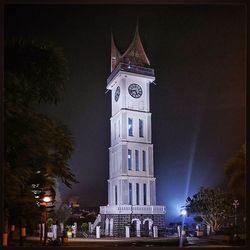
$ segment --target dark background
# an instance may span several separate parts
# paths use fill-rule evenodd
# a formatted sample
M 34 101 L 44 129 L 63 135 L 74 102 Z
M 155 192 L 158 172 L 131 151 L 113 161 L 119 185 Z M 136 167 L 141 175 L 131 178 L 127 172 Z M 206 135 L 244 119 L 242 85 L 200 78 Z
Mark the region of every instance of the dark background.
M 60 120 L 69 126 L 75 139 L 76 149 L 70 161 L 72 169 L 80 183 L 73 186 L 71 190 L 60 185 L 62 199 L 77 196 L 83 207 L 107 205 L 108 153 L 110 142 L 110 126 L 111 106 L 110 93 L 105 94 L 106 80 L 110 73 L 110 33 L 112 28 L 116 44 L 121 53 L 126 50 L 133 38 L 137 17 L 139 21 L 139 30 L 144 48 L 152 66 L 155 70 L 157 85 L 150 86 L 151 96 L 152 128 L 154 151 L 155 175 L 157 179 L 157 205 L 166 205 L 168 221 L 179 220 L 180 206 L 184 205 L 187 196 L 196 193 L 200 186 L 213 186 L 225 184 L 224 173 L 224 164 L 245 142 L 245 92 L 246 56 L 245 7 L 239 5 L 96 5 L 6 5 L 5 10 L 5 39 L 15 36 L 27 36 L 51 41 L 63 48 L 69 64 L 70 75 L 63 101 L 56 106 L 44 105 L 38 108 L 51 117 Z

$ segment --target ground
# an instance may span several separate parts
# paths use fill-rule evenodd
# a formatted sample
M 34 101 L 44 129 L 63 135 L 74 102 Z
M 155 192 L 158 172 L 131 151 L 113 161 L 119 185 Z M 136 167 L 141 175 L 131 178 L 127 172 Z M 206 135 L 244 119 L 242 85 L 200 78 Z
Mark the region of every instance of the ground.
M 152 247 L 156 246 L 158 247 L 162 246 L 163 247 L 171 246 L 180 247 L 180 239 L 177 237 L 170 237 L 164 238 L 147 238 L 143 237 L 139 238 L 118 238 L 112 237 L 98 239 L 92 238 L 94 239 L 78 238 L 72 238 L 68 239 L 68 247 L 106 247 L 127 246 L 132 246 L 130 247 L 137 246 Z M 198 238 L 193 237 L 193 238 L 187 240 L 185 237 L 183 240 L 183 247 L 216 247 L 231 247 L 237 245 L 245 246 L 243 241 L 236 244 L 230 241 L 229 236 L 223 235 L 217 235 L 215 236 L 206 236 Z M 27 237 L 24 246 L 40 246 L 39 237 Z M 18 239 L 15 239 L 10 246 L 18 246 Z

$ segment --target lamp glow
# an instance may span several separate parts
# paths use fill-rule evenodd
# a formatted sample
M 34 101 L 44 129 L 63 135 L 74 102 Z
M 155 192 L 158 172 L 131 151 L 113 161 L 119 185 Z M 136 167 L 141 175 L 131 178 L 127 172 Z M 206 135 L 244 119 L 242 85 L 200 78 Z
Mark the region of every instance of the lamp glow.
M 184 209 L 181 210 L 181 215 L 186 216 L 187 215 L 187 211 Z
M 43 199 L 44 202 L 50 202 L 51 200 L 51 198 L 47 196 L 46 195 Z

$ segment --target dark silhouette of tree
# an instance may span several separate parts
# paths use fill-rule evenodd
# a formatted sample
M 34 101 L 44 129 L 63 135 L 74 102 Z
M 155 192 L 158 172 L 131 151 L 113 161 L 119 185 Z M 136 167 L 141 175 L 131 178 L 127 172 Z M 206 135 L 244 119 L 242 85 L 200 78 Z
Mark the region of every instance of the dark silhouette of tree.
M 5 42 L 5 46 L 4 50 L 5 56 L 4 60 L 5 80 L 5 97 L 8 103 L 15 104 L 20 104 L 26 106 L 30 106 L 34 103 L 38 102 L 57 103 L 61 98 L 63 94 L 65 82 L 68 80 L 68 70 L 65 57 L 62 50 L 49 42 L 40 42 L 30 39 L 20 38 L 18 39 L 11 39 Z
M 22 224 L 24 220 L 27 222 L 32 218 L 38 218 L 40 211 L 36 200 L 32 191 L 32 183 L 38 184 L 41 190 L 46 187 L 53 188 L 56 178 L 60 178 L 65 185 L 69 187 L 77 181 L 69 166 L 68 161 L 74 149 L 73 140 L 72 136 L 68 128 L 57 121 L 55 121 L 36 111 L 35 106 L 39 103 L 43 103 L 57 104 L 62 96 L 68 72 L 65 59 L 62 50 L 47 42 L 39 42 L 32 40 L 23 38 L 6 41 L 4 50 L 5 54 L 4 64 L 5 82 L 5 164 L 4 168 L 5 180 L 5 198 L 4 202 L 6 214 L 12 219 Z
M 53 222 L 65 223 L 72 215 L 72 209 L 69 207 L 63 202 L 62 202 L 58 208 L 54 209 L 54 210 L 51 215 L 50 217 L 53 219 Z
M 239 204 L 236 211 L 235 212 L 237 217 L 237 221 L 238 227 L 240 231 L 244 232 L 246 228 L 246 223 L 245 225 L 246 219 L 246 145 L 243 145 L 239 151 L 229 160 L 226 163 L 224 167 L 227 183 L 228 190 L 233 196 L 234 200 L 238 200 Z
M 244 144 L 239 151 L 229 160 L 226 162 L 225 167 L 225 172 L 228 182 L 228 187 L 230 191 L 234 196 L 234 198 L 243 201 L 245 200 L 246 190 L 246 184 L 245 180 L 246 176 L 246 147 Z

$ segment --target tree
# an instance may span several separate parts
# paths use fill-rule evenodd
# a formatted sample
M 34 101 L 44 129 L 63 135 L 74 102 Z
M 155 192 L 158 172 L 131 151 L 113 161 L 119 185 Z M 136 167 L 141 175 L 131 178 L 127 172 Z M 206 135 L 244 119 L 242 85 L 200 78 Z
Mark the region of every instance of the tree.
M 80 227 L 83 232 L 87 232 L 89 227 L 88 223 L 84 222 L 83 222 Z
M 224 168 L 228 183 L 228 187 L 231 193 L 233 194 L 235 199 L 241 200 L 242 206 L 245 200 L 246 190 L 246 185 L 245 181 L 246 175 L 246 147 L 244 144 L 239 151 L 229 160 L 226 163 Z
M 64 203 L 62 202 L 59 207 L 55 209 L 51 215 L 51 217 L 53 220 L 53 222 L 65 223 L 71 216 L 72 215 L 72 211 L 70 207 L 69 207 Z
M 186 201 L 186 206 L 188 213 L 202 218 L 203 222 L 207 225 L 211 226 L 212 232 L 218 232 L 225 223 L 233 214 L 232 197 L 221 188 L 207 188 L 201 187 L 198 193 L 192 196 L 192 198 L 188 197 Z
M 5 97 L 7 104 L 11 103 L 16 105 L 26 106 L 30 106 L 35 103 L 39 102 L 56 103 L 60 100 L 63 94 L 65 82 L 68 80 L 68 72 L 67 63 L 62 49 L 55 46 L 50 42 L 41 41 L 36 41 L 33 39 L 22 38 L 14 39 L 16 38 L 5 41 L 4 53 L 5 53 L 4 61 L 5 81 Z
M 246 213 L 246 204 L 245 206 L 246 200 L 246 145 L 243 145 L 239 151 L 229 160 L 226 163 L 224 167 L 226 178 L 227 176 L 227 186 L 229 191 L 232 195 L 234 199 L 239 201 L 239 205 L 237 209 L 237 211 L 235 211 L 237 218 L 237 223 L 240 230 L 240 231 L 244 232 L 246 228 L 245 229 Z
M 68 161 L 74 149 L 73 138 L 68 128 L 57 121 L 55 121 L 36 111 L 35 106 L 39 103 L 43 103 L 57 104 L 62 96 L 67 76 L 66 60 L 61 49 L 48 42 L 39 42 L 29 39 L 21 39 L 13 39 L 5 42 L 5 56 L 4 60 L 5 86 L 5 161 L 4 169 L 5 177 L 5 198 L 4 203 L 6 210 L 10 214 L 9 218 L 12 218 L 22 224 L 24 220 L 27 222 L 39 217 L 41 212 L 38 206 L 32 190 L 32 184 L 36 183 L 41 190 L 46 187 L 53 187 L 55 182 L 55 178 L 60 178 L 65 185 L 69 187 L 77 181 L 69 166 Z

